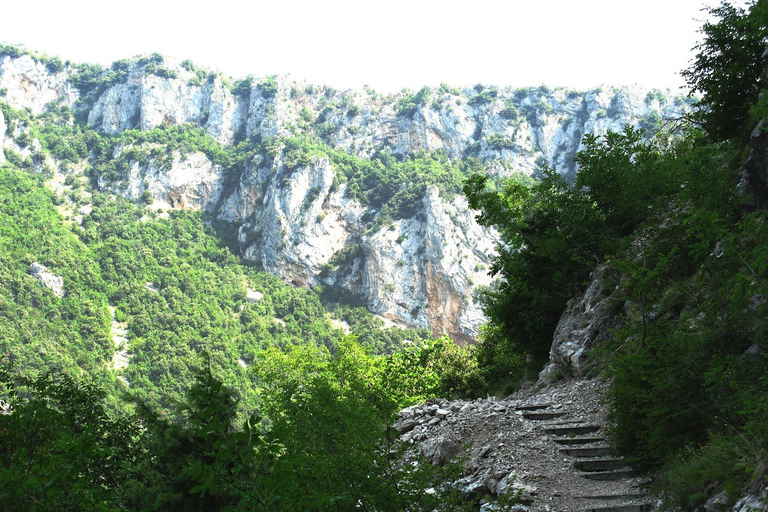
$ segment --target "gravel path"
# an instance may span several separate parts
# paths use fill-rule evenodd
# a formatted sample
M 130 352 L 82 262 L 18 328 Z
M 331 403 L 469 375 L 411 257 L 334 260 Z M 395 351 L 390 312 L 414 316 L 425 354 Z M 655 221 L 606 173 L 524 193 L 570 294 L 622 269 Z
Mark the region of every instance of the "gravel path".
M 588 457 L 575 457 L 560 450 L 587 447 L 610 447 L 605 440 L 605 406 L 600 403 L 608 384 L 598 380 L 575 380 L 558 382 L 540 390 L 523 390 L 503 399 L 488 398 L 471 401 L 443 401 L 411 407 L 402 411 L 394 427 L 403 433 L 401 439 L 419 450 L 438 465 L 464 452 L 467 476 L 458 483 L 469 493 L 484 495 L 484 501 L 492 501 L 494 496 L 507 493 L 516 487 L 521 490 L 524 506 L 516 509 L 522 511 L 651 510 L 648 506 L 639 509 L 639 504 L 650 503 L 643 488 L 648 479 L 635 476 L 609 481 L 591 480 L 585 474 L 610 473 L 609 477 L 617 477 L 623 463 L 610 454 L 601 453 Z M 595 432 L 557 434 L 550 430 L 576 426 L 592 426 Z M 609 465 L 609 470 L 586 471 L 591 465 Z M 577 470 L 573 463 L 585 465 L 584 471 Z M 635 508 L 615 508 L 621 505 L 635 505 Z M 537 419 L 541 416 L 556 416 L 549 419 Z M 626 496 L 622 498 L 606 499 L 609 496 Z M 489 504 L 481 510 L 494 510 Z

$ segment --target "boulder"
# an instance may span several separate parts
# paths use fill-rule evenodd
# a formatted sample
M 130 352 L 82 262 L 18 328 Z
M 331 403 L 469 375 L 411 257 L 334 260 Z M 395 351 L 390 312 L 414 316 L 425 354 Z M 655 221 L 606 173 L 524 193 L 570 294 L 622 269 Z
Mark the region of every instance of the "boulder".
M 39 281 L 47 288 L 51 290 L 56 297 L 62 298 L 65 294 L 63 283 L 63 278 L 55 275 L 49 271 L 47 267 L 39 263 L 35 262 L 29 266 L 29 273 Z

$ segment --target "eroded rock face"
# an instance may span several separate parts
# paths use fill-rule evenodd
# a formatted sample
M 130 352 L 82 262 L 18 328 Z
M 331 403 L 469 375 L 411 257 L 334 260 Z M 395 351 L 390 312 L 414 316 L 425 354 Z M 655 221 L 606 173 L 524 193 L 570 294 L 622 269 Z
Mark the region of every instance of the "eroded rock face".
M 318 158 L 306 167 L 288 170 L 278 161 L 273 167 L 259 167 L 243 175 L 236 190 L 225 202 L 219 213 L 219 218 L 240 225 L 239 238 L 244 257 L 261 263 L 264 268 L 299 286 L 312 286 L 319 283 L 321 268 L 346 246 L 350 239 L 360 228 L 363 209 L 359 204 L 345 197 L 345 187 L 334 185 L 334 171 L 327 158 Z
M 136 202 L 144 198 L 153 202 L 156 209 L 185 208 L 208 211 L 214 207 L 221 193 L 222 169 L 214 164 L 201 152 L 182 154 L 174 153 L 170 168 L 165 167 L 155 160 L 140 162 L 134 161 L 122 180 L 115 183 L 100 178 L 99 184 L 102 189 L 114 191 Z
M 83 99 L 69 80 L 77 71 L 68 64 L 54 74 L 31 57 L 0 57 L 0 88 L 7 89 L 3 102 L 41 114 L 50 101 L 77 109 L 92 127 L 109 134 L 185 124 L 200 127 L 224 146 L 245 139 L 253 141 L 284 137 L 307 137 L 364 159 L 381 150 L 402 158 L 424 151 L 438 151 L 452 158 L 474 156 L 483 160 L 489 173 L 504 177 L 517 173 L 530 174 L 543 163 L 572 178 L 577 169 L 572 159 L 585 133 L 601 134 L 627 125 L 650 126 L 655 118 L 678 115 L 686 106 L 668 93 L 636 87 L 608 88 L 584 92 L 544 88 L 515 89 L 477 86 L 463 89 L 433 88 L 426 94 L 379 95 L 374 91 L 338 91 L 277 77 L 233 87 L 218 74 L 200 70 L 170 58 L 160 59 L 162 70 L 137 60 L 121 64 L 124 73 L 103 90 L 91 89 Z M 463 198 L 442 196 L 434 187 L 415 200 L 413 217 L 388 221 L 346 195 L 346 187 L 329 159 L 316 155 L 309 164 L 291 167 L 282 164 L 283 154 L 257 154 L 234 174 L 198 151 L 180 155 L 177 150 L 170 161 L 150 158 L 130 162 L 120 177 L 99 181 L 102 188 L 138 201 L 152 201 L 155 208 L 195 208 L 237 229 L 242 254 L 295 286 L 334 285 L 359 295 L 372 311 L 402 326 L 430 328 L 435 335 L 446 334 L 463 343 L 473 340 L 485 318 L 474 296 L 476 287 L 492 282 L 487 270 L 494 255 L 494 233 L 477 225 Z M 582 373 L 580 358 L 565 339 L 561 359 Z M 7 136 L 5 144 L 25 158 L 32 149 L 15 144 L 18 133 Z M 151 154 L 151 143 L 142 143 L 143 154 Z
M 68 81 L 70 71 L 66 70 L 58 73 L 51 73 L 42 62 L 37 62 L 29 55 L 14 58 L 3 54 L 0 58 L 0 89 L 6 91 L 2 100 L 16 109 L 28 109 L 34 114 L 39 114 L 45 111 L 48 104 L 65 105 L 72 108 L 78 97 L 77 89 Z
M 150 130 L 163 125 L 176 125 L 189 123 L 203 127 L 215 139 L 223 144 L 232 144 L 237 131 L 244 122 L 245 107 L 222 82 L 221 77 L 215 75 L 201 83 L 195 81 L 195 74 L 180 66 L 175 61 L 167 59 L 166 66 L 170 66 L 177 76 L 171 79 L 148 73 L 140 66 L 133 64 L 124 82 L 109 87 L 95 102 L 88 115 L 88 124 L 106 133 L 117 134 L 130 129 Z
M 49 269 L 40 263 L 34 262 L 29 266 L 29 273 L 36 279 L 53 293 L 56 297 L 60 298 L 64 297 L 65 293 L 63 279 L 61 276 L 57 276 L 50 272 Z
M 768 486 L 765 486 L 761 492 L 758 491 L 743 497 L 738 500 L 733 507 L 733 512 L 751 512 L 764 510 L 768 509 Z
M 477 225 L 464 197 L 455 197 L 451 202 L 441 198 L 436 188 L 431 188 L 422 201 L 421 212 L 412 219 L 398 221 L 363 238 L 362 244 L 364 257 L 359 267 L 359 272 L 349 278 L 350 288 L 366 297 L 372 311 L 401 324 L 428 327 L 436 334 L 447 334 L 457 341 L 466 342 L 475 336 L 484 320 L 480 305 L 474 300 L 474 288 L 479 285 L 489 285 L 491 281 L 487 269 L 494 254 L 495 232 Z
M 323 284 L 342 287 L 363 297 L 370 310 L 402 326 L 428 327 L 437 335 L 447 334 L 464 343 L 474 337 L 484 319 L 480 306 L 473 298 L 474 286 L 491 284 L 487 269 L 494 251 L 495 234 L 475 222 L 464 198 L 455 196 L 450 202 L 441 198 L 436 188 L 431 189 L 419 204 L 419 214 L 410 219 L 400 219 L 377 229 L 367 230 L 362 220 L 365 210 L 358 202 L 345 197 L 345 184 L 334 184 L 335 171 L 327 158 L 317 158 L 309 166 L 285 170 L 279 162 L 271 167 L 259 166 L 244 174 L 234 192 L 224 201 L 218 218 L 240 226 L 239 239 L 245 257 L 260 263 L 263 267 L 295 285 L 308 286 Z M 351 253 L 350 257 L 339 259 L 344 249 Z
M 611 281 L 609 267 L 603 263 L 591 275 L 592 281 L 582 296 L 570 299 L 558 323 L 553 339 L 549 362 L 539 376 L 540 382 L 550 381 L 559 377 L 573 378 L 583 377 L 595 364 L 588 356 L 591 349 L 600 343 L 609 335 L 609 331 L 616 326 L 616 316 L 625 303 L 612 296 L 616 289 L 616 283 Z

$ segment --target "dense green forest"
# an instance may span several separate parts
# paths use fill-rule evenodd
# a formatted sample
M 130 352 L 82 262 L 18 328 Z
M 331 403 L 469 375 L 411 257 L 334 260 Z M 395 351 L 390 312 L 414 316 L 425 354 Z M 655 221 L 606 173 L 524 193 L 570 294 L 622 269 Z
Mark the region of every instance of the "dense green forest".
M 92 208 L 79 224 L 65 222 L 55 206 L 63 201 L 44 186 L 45 177 L 7 166 L 0 169 L 2 265 L 2 383 L 5 401 L 15 413 L 2 417 L 4 471 L 0 477 L 0 498 L 6 510 L 32 510 L 44 503 L 53 509 L 116 510 L 125 507 L 152 510 L 229 508 L 288 510 L 348 509 L 353 502 L 389 502 L 392 496 L 404 496 L 395 511 L 412 502 L 431 510 L 439 497 L 424 497 L 422 490 L 440 479 L 434 469 L 414 470 L 412 489 L 393 475 L 392 488 L 357 488 L 360 478 L 393 461 L 380 443 L 393 441 L 386 427 L 398 408 L 429 397 L 454 393 L 464 385 L 454 361 L 466 361 L 465 351 L 446 339 L 433 340 L 427 332 L 387 328 L 363 308 L 321 303 L 318 291 L 288 287 L 276 277 L 246 265 L 217 239 L 198 213 L 174 210 L 166 219 L 116 197 L 93 193 L 88 202 Z M 111 305 L 115 322 L 126 324 L 131 362 L 118 378 L 112 369 Z M 62 274 L 66 294 L 60 299 L 29 275 L 28 266 L 36 261 Z M 194 465 L 230 441 L 238 451 L 215 456 L 201 467 Z M 241 493 L 248 481 L 268 475 L 264 488 Z M 285 489 L 292 479 L 307 492 L 287 499 Z M 332 315 L 347 322 L 352 337 L 331 326 Z M 351 474 L 336 474 L 351 458 L 358 459 Z M 90 476 L 71 486 L 70 477 L 85 473 Z M 247 300 L 248 289 L 262 293 L 258 300 Z M 243 458 L 235 470 L 231 456 Z M 263 417 L 251 418 L 253 411 L 262 411 Z
M 301 137 L 261 140 L 258 136 L 224 148 L 200 129 L 185 124 L 107 136 L 87 127 L 74 111 L 52 106 L 40 117 L 0 104 L 16 144 L 30 152 L 5 151 L 8 163 L 0 169 L 0 390 L 7 414 L 0 414 L 0 507 L 6 510 L 165 510 L 380 511 L 477 509 L 443 483 L 456 477 L 457 466 L 402 463 L 391 422 L 403 406 L 439 396 L 472 397 L 509 392 L 539 368 L 566 302 L 583 291 L 595 266 L 604 265 L 623 307 L 620 327 L 594 357 L 611 383 L 608 399 L 614 441 L 641 467 L 654 473 L 667 507 L 694 510 L 723 488 L 732 496 L 766 482 L 768 451 L 768 299 L 768 183 L 765 163 L 768 107 L 768 3 L 760 1 L 743 10 L 726 4 L 714 9 L 686 81 L 699 99 L 692 113 L 652 137 L 632 129 L 584 139 L 575 185 L 544 168 L 535 182 L 515 179 L 503 183 L 484 175 L 479 160 L 427 153 L 400 160 L 382 152 L 367 161 L 330 148 L 320 139 Z M 201 151 L 224 169 L 230 188 L 254 156 L 280 157 L 287 172 L 319 156 L 329 157 L 351 196 L 382 213 L 379 220 L 413 216 L 413 199 L 434 184 L 445 194 L 465 193 L 482 224 L 496 226 L 502 239 L 492 271 L 503 279 L 483 297 L 488 323 L 476 347 L 463 348 L 422 331 L 389 328 L 355 304 L 329 301 L 329 290 L 292 288 L 241 259 L 202 214 L 188 211 L 153 212 L 145 195 L 136 203 L 97 191 L 96 181 L 119 183 L 133 163 L 152 159 L 166 166 L 174 154 Z M 108 71 L 80 65 L 75 79 L 86 100 L 125 74 L 125 62 Z M 59 298 L 29 275 L 29 266 L 37 261 L 64 279 L 64 296 Z M 124 369 L 113 369 L 113 325 L 125 328 L 130 362 Z M 70 172 L 62 186 L 51 192 L 48 156 Z M 424 90 L 401 102 L 399 115 L 410 116 L 416 103 L 430 100 Z M 145 62 L 163 75 L 162 57 Z M 332 320 L 347 322 L 350 334 L 333 326 Z M 59 69 L 60 60 L 45 57 L 45 64 Z

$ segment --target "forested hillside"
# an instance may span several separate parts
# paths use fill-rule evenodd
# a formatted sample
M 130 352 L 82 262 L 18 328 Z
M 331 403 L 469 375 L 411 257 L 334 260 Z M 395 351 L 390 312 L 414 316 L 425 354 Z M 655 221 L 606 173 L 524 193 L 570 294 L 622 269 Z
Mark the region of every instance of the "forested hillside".
M 156 54 L 118 61 L 106 68 L 68 62 L 14 47 L 0 47 L 0 99 L 7 107 L 4 151 L 10 160 L 38 170 L 49 169 L 62 181 L 85 173 L 92 187 L 161 209 L 178 208 L 202 210 L 240 255 L 293 285 L 328 288 L 329 293 L 353 297 L 369 310 L 404 327 L 426 328 L 465 343 L 475 339 L 484 320 L 481 305 L 473 299 L 476 289 L 492 284 L 486 269 L 493 254 L 494 232 L 477 225 L 460 190 L 465 177 L 485 170 L 497 178 L 532 175 L 540 165 L 549 165 L 572 181 L 577 167 L 573 158 L 585 133 L 599 135 L 627 124 L 654 132 L 664 118 L 682 116 L 691 100 L 668 91 L 638 87 L 605 87 L 586 91 L 541 87 L 518 89 L 479 84 L 461 89 L 444 85 L 385 95 L 372 90 L 340 91 L 276 77 L 231 80 L 217 72 Z
M 109 68 L 71 63 L 14 47 L 0 47 L 0 326 L 0 504 L 3 510 L 136 510 L 387 511 L 480 510 L 480 495 L 461 493 L 456 481 L 468 471 L 459 459 L 438 468 L 421 459 L 405 459 L 392 422 L 400 408 L 440 397 L 476 398 L 571 376 L 565 371 L 532 381 L 548 357 L 554 331 L 569 300 L 583 293 L 596 267 L 617 308 L 604 344 L 588 354 L 593 376 L 610 380 L 607 399 L 615 445 L 653 475 L 665 507 L 696 511 L 719 492 L 729 504 L 741 493 L 765 488 L 768 456 L 768 287 L 768 120 L 768 2 L 761 0 L 743 10 L 724 4 L 713 12 L 686 78 L 696 103 L 653 90 L 631 88 L 588 91 L 440 86 L 388 97 L 300 85 L 275 77 L 237 81 L 155 54 L 117 62 Z M 483 509 L 511 510 L 515 493 Z

